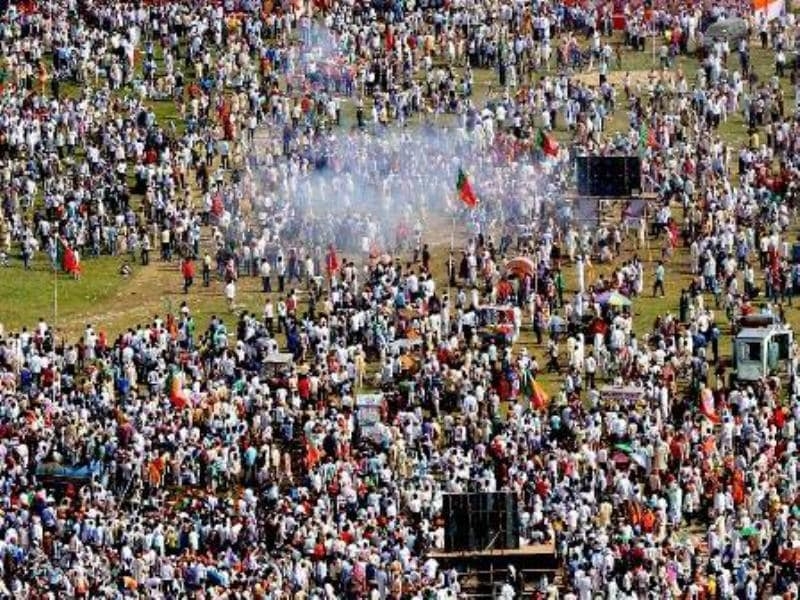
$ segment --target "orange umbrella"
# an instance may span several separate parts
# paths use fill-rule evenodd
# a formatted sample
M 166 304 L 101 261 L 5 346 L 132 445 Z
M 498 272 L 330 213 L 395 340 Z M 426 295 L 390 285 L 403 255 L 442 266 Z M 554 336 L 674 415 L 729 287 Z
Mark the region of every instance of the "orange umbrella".
M 523 256 L 519 256 L 508 261 L 505 265 L 506 272 L 513 275 L 520 276 L 529 275 L 533 277 L 536 271 L 536 266 L 533 260 L 529 257 Z

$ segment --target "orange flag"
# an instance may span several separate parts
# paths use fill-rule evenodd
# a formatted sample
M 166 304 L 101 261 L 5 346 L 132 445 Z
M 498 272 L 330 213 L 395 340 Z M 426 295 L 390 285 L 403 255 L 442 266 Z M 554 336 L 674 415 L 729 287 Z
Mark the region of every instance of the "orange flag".
M 550 397 L 549 396 L 538 382 L 534 380 L 533 383 L 531 398 L 531 404 L 534 409 L 541 410 L 547 407 L 550 401 Z

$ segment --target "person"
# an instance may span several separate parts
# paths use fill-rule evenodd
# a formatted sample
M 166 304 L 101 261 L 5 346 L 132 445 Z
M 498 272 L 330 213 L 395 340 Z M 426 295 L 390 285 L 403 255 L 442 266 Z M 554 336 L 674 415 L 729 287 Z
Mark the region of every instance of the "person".
M 686 289 L 682 289 L 679 301 L 679 321 L 682 323 L 686 323 L 688 318 L 689 302 L 689 296 Z
M 548 351 L 548 361 L 546 367 L 548 372 L 560 373 L 560 367 L 558 361 L 558 354 L 559 352 L 558 345 L 552 338 L 548 340 L 547 353 Z
M 595 390 L 595 380 L 596 374 L 597 362 L 595 358 L 591 353 L 585 359 L 584 364 L 586 375 L 587 384 L 590 390 Z
M 189 289 L 193 283 L 193 280 L 195 272 L 195 268 L 193 260 L 188 255 L 182 260 L 181 269 L 183 280 L 183 293 L 188 294 Z
M 285 265 L 283 254 L 279 253 L 276 260 L 277 264 L 276 268 L 277 272 L 278 280 L 278 293 L 283 294 L 285 290 L 286 274 L 286 263 Z
M 316 271 L 315 270 L 315 265 L 311 255 L 306 255 L 305 259 L 303 263 L 303 269 L 305 274 L 306 282 L 306 289 L 310 291 L 314 284 Z
M 204 254 L 202 264 L 202 271 L 203 287 L 209 287 L 210 285 L 211 272 L 212 260 L 210 254 L 206 251 Z
M 22 245 L 21 253 L 22 257 L 23 265 L 24 270 L 32 270 L 31 262 L 33 255 L 33 244 L 30 238 L 26 237 Z
M 282 296 L 278 301 L 277 308 L 278 319 L 277 326 L 277 332 L 280 333 L 283 331 L 288 333 L 288 310 L 287 305 Z
M 272 336 L 274 332 L 274 315 L 275 311 L 274 306 L 272 299 L 268 296 L 266 299 L 264 307 L 264 323 L 267 330 Z
M 172 235 L 170 227 L 163 227 L 161 231 L 161 260 L 165 262 L 170 262 L 172 259 Z
M 143 232 L 141 237 L 140 250 L 141 265 L 145 266 L 149 265 L 150 241 L 150 237 L 146 230 Z
M 262 258 L 261 263 L 259 268 L 259 272 L 261 277 L 262 287 L 262 292 L 267 293 L 272 293 L 270 274 L 271 276 L 271 266 L 269 262 L 266 258 Z
M 663 298 L 665 294 L 664 282 L 665 278 L 665 272 L 666 272 L 663 260 L 659 260 L 655 270 L 654 276 L 653 291 L 653 297 L 656 297 L 658 295 Z
M 554 282 L 557 295 L 557 306 L 561 308 L 564 304 L 564 299 L 565 283 L 563 275 L 561 269 L 556 269 L 555 281 Z
M 231 278 L 225 283 L 224 290 L 224 294 L 229 310 L 233 312 L 235 305 L 236 291 L 236 284 L 235 279 Z

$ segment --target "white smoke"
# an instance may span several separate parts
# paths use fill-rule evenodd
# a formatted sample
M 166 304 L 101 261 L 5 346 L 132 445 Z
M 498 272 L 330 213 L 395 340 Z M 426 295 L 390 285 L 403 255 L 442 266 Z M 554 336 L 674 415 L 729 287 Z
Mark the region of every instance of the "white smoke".
M 456 180 L 459 169 L 466 171 L 480 200 L 479 208 L 463 217 L 496 224 L 529 219 L 540 204 L 533 200 L 546 192 L 547 180 L 534 169 L 530 152 L 510 161 L 496 142 L 498 126 L 490 112 L 473 113 L 468 120 L 466 115 L 445 117 L 450 125 L 432 124 L 420 116 L 411 124 L 382 126 L 365 113 L 365 129 L 330 128 L 324 131 L 310 124 L 295 142 L 290 156 L 281 156 L 253 169 L 258 199 L 266 204 L 256 207 L 266 215 L 265 224 L 274 237 L 324 247 L 331 243 L 346 251 L 374 248 L 390 252 L 396 248 L 398 233 L 429 225 L 441 216 L 450 217 L 457 211 L 467 211 L 457 198 Z M 323 94 L 334 85 L 325 77 L 347 67 L 350 59 L 342 39 L 326 29 L 314 25 L 305 37 L 312 42 L 295 47 L 289 57 L 286 78 L 296 89 Z M 268 130 L 270 148 L 283 147 L 283 125 L 277 123 Z

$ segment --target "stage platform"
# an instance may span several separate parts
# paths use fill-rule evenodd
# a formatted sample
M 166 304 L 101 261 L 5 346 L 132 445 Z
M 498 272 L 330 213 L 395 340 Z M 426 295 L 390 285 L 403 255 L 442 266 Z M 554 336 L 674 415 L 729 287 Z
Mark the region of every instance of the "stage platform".
M 430 550 L 426 556 L 435 559 L 442 568 L 454 568 L 459 574 L 463 596 L 470 599 L 487 598 L 496 598 L 500 587 L 509 579 L 509 567 L 513 566 L 517 574 L 516 589 L 523 592 L 522 598 L 536 590 L 545 577 L 550 584 L 558 585 L 561 578 L 561 564 L 556 554 L 554 543 L 524 546 L 516 549 L 496 549 L 461 551 Z

